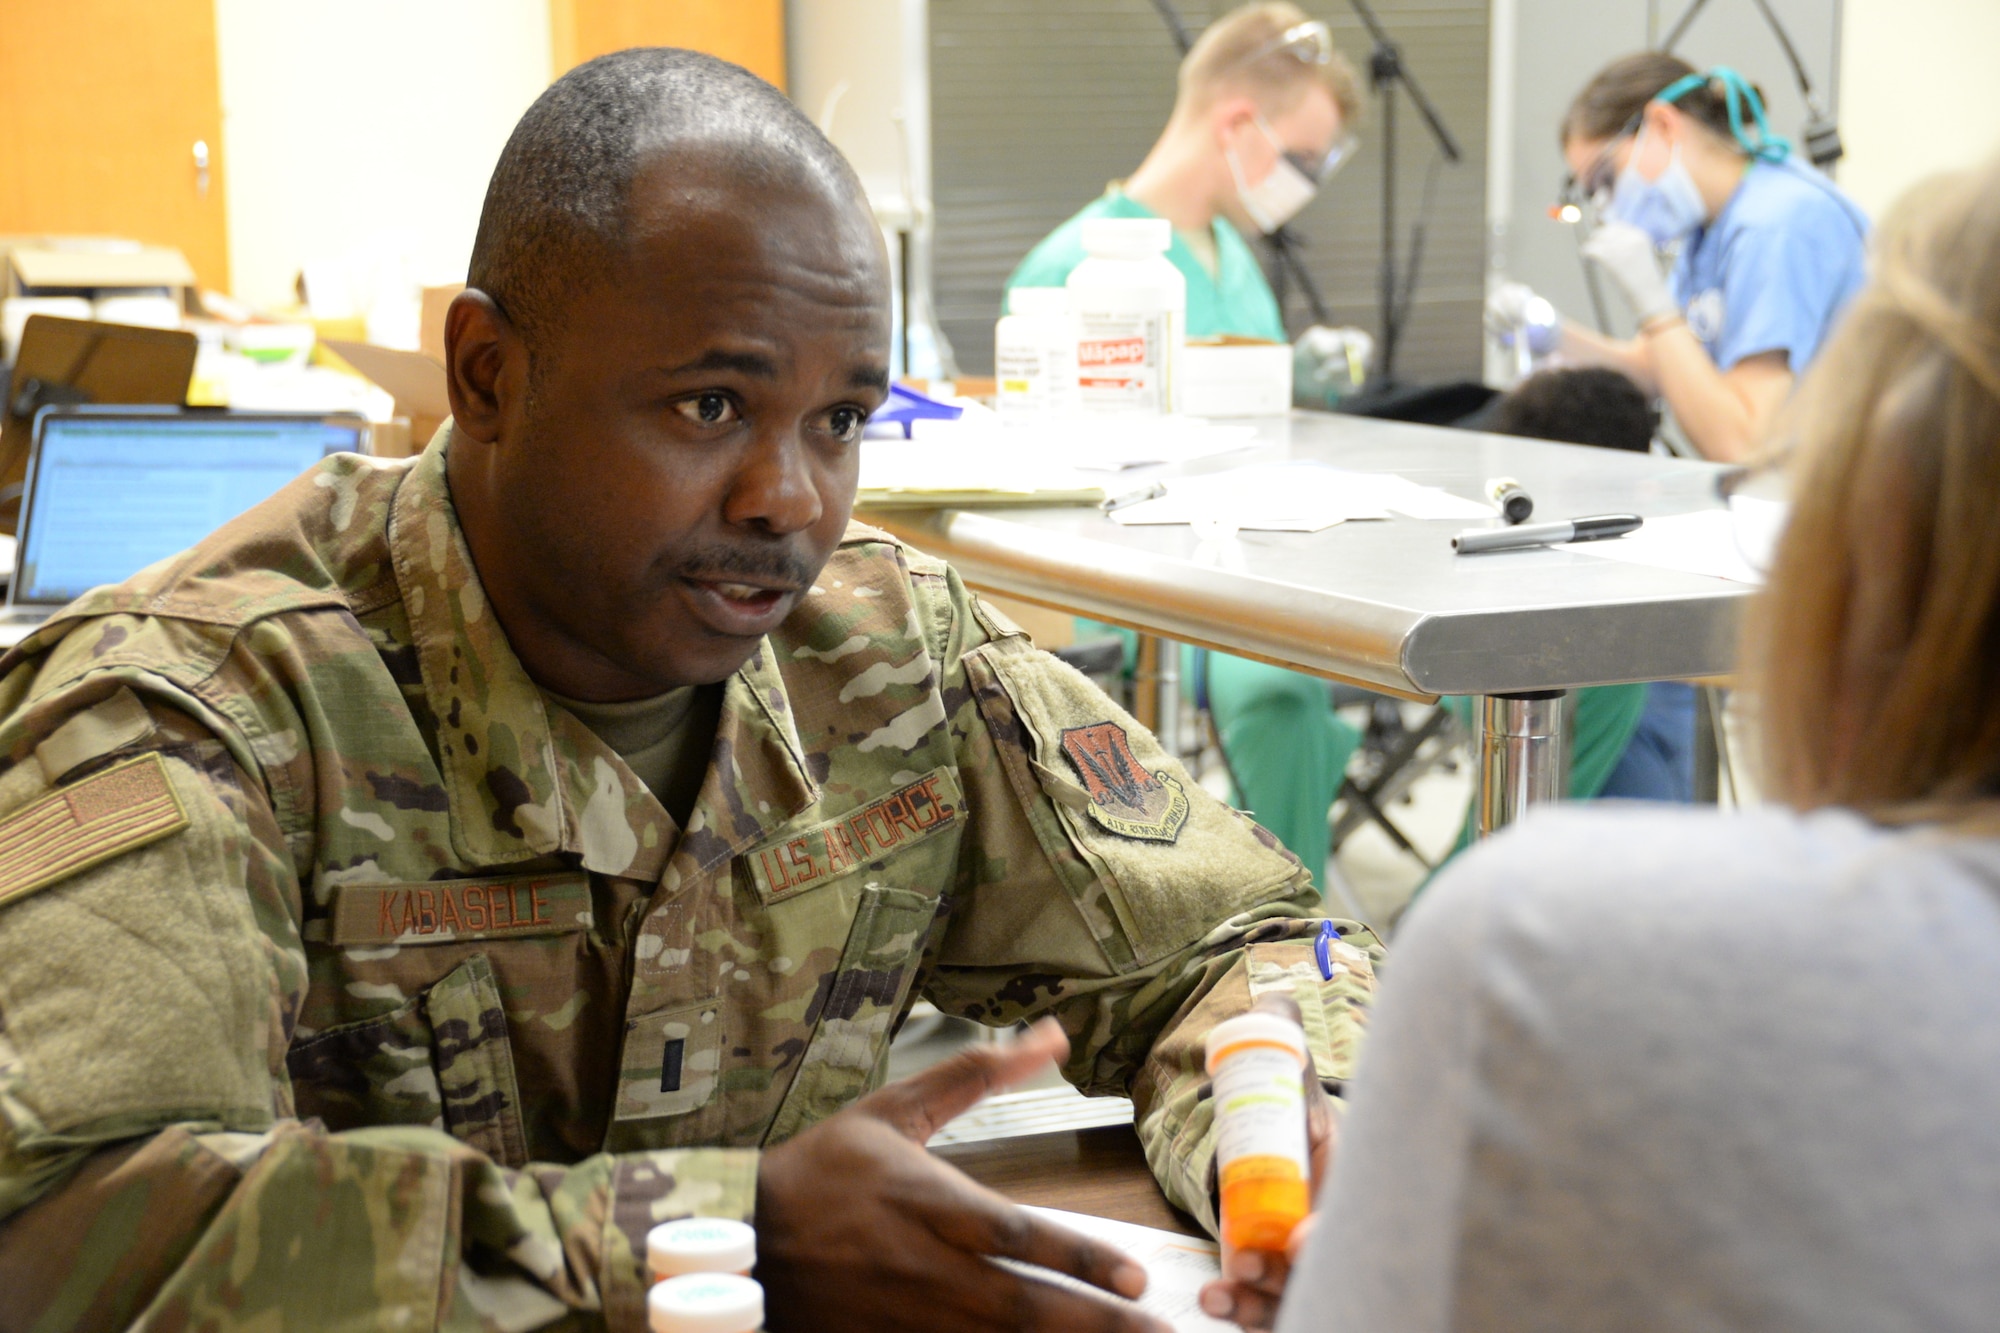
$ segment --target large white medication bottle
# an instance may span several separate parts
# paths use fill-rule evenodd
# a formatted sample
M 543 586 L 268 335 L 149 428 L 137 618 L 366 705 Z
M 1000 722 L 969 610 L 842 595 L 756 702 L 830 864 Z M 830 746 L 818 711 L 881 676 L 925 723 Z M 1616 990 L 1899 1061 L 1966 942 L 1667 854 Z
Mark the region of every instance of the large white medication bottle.
M 1165 257 L 1172 240 L 1169 222 L 1158 218 L 1090 218 L 1082 223 L 1081 238 L 1088 257 L 1072 271 L 1066 283 L 1077 331 L 1076 369 L 1079 405 L 1086 411 L 1160 415 L 1175 410 L 1179 364 L 1185 340 L 1186 287 L 1184 275 Z
M 995 346 L 996 408 L 1003 417 L 1021 418 L 1074 409 L 1076 390 L 1075 361 L 1077 338 L 1068 289 L 1016 287 L 1007 294 L 1008 313 L 997 322 Z

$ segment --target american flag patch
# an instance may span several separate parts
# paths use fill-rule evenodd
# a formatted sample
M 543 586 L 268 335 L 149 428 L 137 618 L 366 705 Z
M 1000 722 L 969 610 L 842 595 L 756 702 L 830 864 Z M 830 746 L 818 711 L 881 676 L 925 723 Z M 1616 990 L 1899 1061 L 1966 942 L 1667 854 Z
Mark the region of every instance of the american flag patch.
M 46 795 L 0 821 L 0 904 L 11 902 L 124 853 L 182 831 L 190 822 L 158 753 L 150 753 L 112 767 Z

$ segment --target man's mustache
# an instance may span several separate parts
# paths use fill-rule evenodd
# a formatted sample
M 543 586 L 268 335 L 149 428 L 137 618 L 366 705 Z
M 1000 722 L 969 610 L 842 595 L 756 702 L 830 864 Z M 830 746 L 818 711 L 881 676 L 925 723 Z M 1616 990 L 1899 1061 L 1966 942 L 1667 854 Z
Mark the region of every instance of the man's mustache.
M 726 581 L 737 579 L 780 584 L 799 589 L 809 587 L 817 576 L 819 567 L 800 558 L 791 551 L 775 547 L 763 549 L 714 544 L 688 552 L 674 563 L 673 571 L 678 577 L 703 581 Z

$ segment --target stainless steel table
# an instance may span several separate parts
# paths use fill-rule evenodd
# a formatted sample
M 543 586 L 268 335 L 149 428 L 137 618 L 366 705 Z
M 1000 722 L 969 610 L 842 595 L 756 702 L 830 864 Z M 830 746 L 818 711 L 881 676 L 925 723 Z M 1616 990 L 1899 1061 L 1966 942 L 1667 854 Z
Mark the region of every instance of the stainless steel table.
M 1745 584 L 1616 562 L 1560 548 L 1459 557 L 1449 544 L 1466 520 L 1354 521 L 1312 534 L 1247 531 L 1206 541 L 1188 526 L 1122 527 L 1089 507 L 970 510 L 878 509 L 859 515 L 954 565 L 971 586 L 1159 635 L 1411 697 L 1482 695 L 1477 798 L 1481 832 L 1496 830 L 1532 803 L 1561 795 L 1562 695 L 1578 686 L 1723 675 L 1733 667 L 1736 617 Z M 1289 459 L 1313 459 L 1346 469 L 1394 473 L 1471 499 L 1494 476 L 1515 477 L 1535 499 L 1535 521 L 1610 512 L 1656 517 L 1718 506 L 1712 464 L 1317 413 L 1259 422 L 1257 447 L 1181 465 L 1130 470 L 1117 486 Z

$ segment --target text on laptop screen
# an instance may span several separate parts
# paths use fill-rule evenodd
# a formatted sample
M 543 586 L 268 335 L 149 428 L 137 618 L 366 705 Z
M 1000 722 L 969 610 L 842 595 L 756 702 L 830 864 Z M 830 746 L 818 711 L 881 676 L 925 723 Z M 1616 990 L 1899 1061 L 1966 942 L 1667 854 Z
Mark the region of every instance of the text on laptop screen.
M 100 584 L 118 583 L 150 564 L 190 546 L 222 524 L 265 499 L 329 453 L 359 448 L 357 427 L 323 420 L 133 417 L 107 416 L 46 418 L 22 525 L 24 535 L 14 602 L 61 604 Z

